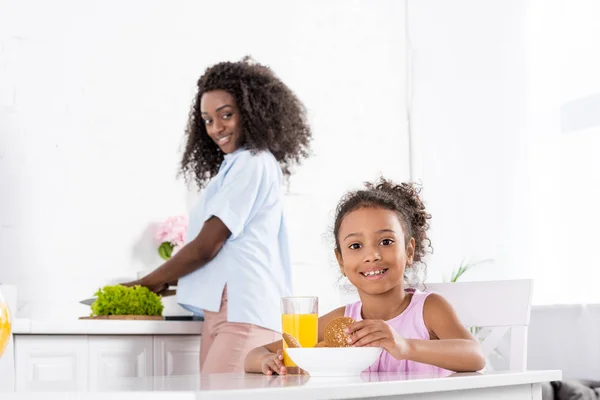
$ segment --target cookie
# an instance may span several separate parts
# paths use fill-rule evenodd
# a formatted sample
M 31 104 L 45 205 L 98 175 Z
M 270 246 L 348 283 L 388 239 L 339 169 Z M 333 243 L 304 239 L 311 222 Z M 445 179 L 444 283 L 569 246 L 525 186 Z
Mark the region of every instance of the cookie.
M 316 348 L 323 347 L 328 347 L 326 342 L 324 341 L 320 341 L 322 342 L 318 342 L 314 347 Z
M 298 348 L 302 347 L 301 345 L 295 337 L 289 334 L 284 332 L 282 335 L 283 339 L 289 348 Z
M 334 319 L 326 326 L 324 336 L 325 341 L 328 347 L 349 347 L 347 340 L 349 336 L 348 334 L 344 333 L 344 329 L 356 321 L 350 317 L 339 317 Z

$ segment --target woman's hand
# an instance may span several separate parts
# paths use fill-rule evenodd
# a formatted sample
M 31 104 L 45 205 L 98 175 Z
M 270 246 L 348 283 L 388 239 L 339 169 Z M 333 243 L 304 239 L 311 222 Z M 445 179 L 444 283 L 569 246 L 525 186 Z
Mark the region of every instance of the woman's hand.
M 362 347 L 366 346 L 373 347 L 381 347 L 397 359 L 406 359 L 409 352 L 409 345 L 406 339 L 402 337 L 388 324 L 382 320 L 371 320 L 367 319 L 352 324 L 345 330 L 349 336 L 348 343 L 355 347 Z
M 157 284 L 149 285 L 142 279 L 138 280 L 124 283 L 121 283 L 122 286 L 130 287 L 138 285 L 147 287 L 149 290 L 159 295 L 160 295 L 168 289 L 169 285 L 166 283 Z
M 272 375 L 273 373 L 281 375 L 287 375 L 287 370 L 283 363 L 283 350 L 279 349 L 276 353 L 271 353 L 266 355 L 262 358 L 261 367 L 262 373 L 266 375 Z

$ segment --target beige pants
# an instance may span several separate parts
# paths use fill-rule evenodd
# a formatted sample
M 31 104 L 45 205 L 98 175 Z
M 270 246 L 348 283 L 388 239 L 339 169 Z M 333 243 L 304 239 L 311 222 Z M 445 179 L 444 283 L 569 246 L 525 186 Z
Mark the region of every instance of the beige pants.
M 281 334 L 255 325 L 242 323 L 232 323 L 227 321 L 227 287 L 223 293 L 219 312 L 204 311 L 204 320 L 201 340 L 200 363 L 202 373 L 217 373 L 244 372 L 244 364 L 246 356 L 252 349 L 281 339 Z

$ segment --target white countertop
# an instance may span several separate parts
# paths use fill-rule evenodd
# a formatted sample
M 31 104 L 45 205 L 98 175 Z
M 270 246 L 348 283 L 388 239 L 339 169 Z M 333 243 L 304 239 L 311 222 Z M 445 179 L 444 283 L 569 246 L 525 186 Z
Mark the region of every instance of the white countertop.
M 471 373 L 453 375 L 441 378 L 433 375 L 409 375 L 401 373 L 364 373 L 359 376 L 334 378 L 312 377 L 306 375 L 268 376 L 257 374 L 226 374 L 115 379 L 103 381 L 102 392 L 86 392 L 56 393 L 19 393 L 8 395 L 12 399 L 40 399 L 49 400 L 74 398 L 88 400 L 105 400 L 109 391 L 111 400 L 132 399 L 232 399 L 282 400 L 297 400 L 320 399 L 333 397 L 342 399 L 355 398 L 364 398 L 395 395 L 414 395 L 427 393 L 532 384 L 562 379 L 561 371 L 527 371 L 523 372 L 497 372 L 485 374 Z
M 203 321 L 160 321 L 138 320 L 107 320 L 51 319 L 20 319 L 18 318 L 13 321 L 13 334 L 18 335 L 200 335 Z

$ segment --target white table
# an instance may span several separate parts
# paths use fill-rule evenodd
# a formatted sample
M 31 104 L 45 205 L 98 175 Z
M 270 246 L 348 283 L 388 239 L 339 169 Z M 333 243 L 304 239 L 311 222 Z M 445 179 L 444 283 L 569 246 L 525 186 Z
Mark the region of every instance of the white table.
M 404 400 L 479 399 L 541 400 L 541 383 L 553 380 L 560 380 L 562 375 L 560 371 L 527 371 L 523 372 L 497 372 L 486 374 L 471 373 L 440 377 L 429 375 L 414 375 L 383 373 L 364 373 L 360 376 L 337 378 L 311 377 L 306 375 L 268 376 L 253 374 L 227 374 L 116 379 L 107 381 L 101 391 L 93 392 L 15 393 L 7 395 L 7 399 L 27 399 L 62 400 L 77 399 L 86 400 L 157 399 L 192 400 L 207 399 L 282 400 L 337 399 L 372 399 L 383 398 L 387 400 L 400 399 Z

